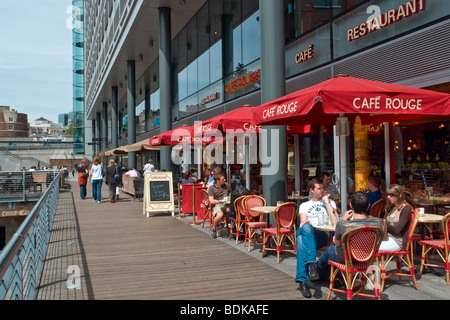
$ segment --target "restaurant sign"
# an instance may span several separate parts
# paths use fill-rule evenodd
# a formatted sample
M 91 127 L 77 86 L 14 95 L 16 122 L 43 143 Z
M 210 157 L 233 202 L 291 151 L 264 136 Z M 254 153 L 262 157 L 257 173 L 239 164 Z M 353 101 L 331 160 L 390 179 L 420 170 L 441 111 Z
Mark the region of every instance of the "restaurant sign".
M 201 99 L 200 102 L 201 105 L 205 105 L 211 102 L 218 100 L 220 96 L 219 92 L 216 92 L 206 97 Z
M 375 5 L 368 6 L 367 12 L 373 12 L 373 14 L 364 22 L 352 28 L 347 30 L 347 41 L 350 42 L 366 36 L 375 31 L 386 27 L 426 10 L 426 0 L 413 0 L 399 6 L 398 9 L 391 9 L 381 14 L 381 9 Z
M 260 82 L 261 78 L 260 69 L 258 69 L 245 75 L 241 77 L 237 77 L 231 82 L 225 85 L 225 92 L 226 94 L 230 94 L 245 88 L 253 84 L 258 83 Z

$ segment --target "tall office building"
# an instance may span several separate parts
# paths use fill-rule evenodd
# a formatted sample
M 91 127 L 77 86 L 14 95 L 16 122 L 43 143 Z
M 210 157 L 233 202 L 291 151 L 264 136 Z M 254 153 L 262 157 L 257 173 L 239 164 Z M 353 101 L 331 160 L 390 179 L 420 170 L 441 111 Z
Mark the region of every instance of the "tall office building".
M 84 155 L 86 152 L 85 112 L 84 103 L 84 16 L 84 0 L 75 0 L 72 2 L 73 18 L 73 29 L 72 33 L 73 47 L 73 121 L 74 150 L 73 153 L 77 155 Z

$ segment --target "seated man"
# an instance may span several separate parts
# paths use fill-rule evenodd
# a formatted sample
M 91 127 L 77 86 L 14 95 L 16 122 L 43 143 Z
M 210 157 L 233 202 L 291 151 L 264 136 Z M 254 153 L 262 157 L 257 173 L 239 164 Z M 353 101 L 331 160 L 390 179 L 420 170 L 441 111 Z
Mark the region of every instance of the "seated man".
M 325 246 L 329 240 L 328 233 L 323 231 L 314 230 L 313 225 L 317 225 L 323 217 L 328 216 L 331 221 L 337 221 L 338 217 L 336 210 L 336 204 L 330 199 L 330 195 L 324 195 L 323 182 L 320 178 L 314 178 L 309 182 L 309 186 L 312 197 L 310 200 L 301 204 L 299 209 L 300 223 L 297 233 L 297 259 L 296 276 L 295 281 L 299 284 L 299 288 L 305 298 L 311 298 L 311 293 L 307 283 L 308 279 L 307 269 L 309 269 L 309 280 L 317 280 L 318 276 L 316 263 L 316 248 Z
M 214 217 L 215 217 L 214 221 L 214 225 L 211 231 L 211 238 L 217 238 L 217 230 L 220 223 L 224 218 L 227 212 L 229 212 L 229 205 L 220 206 L 220 200 L 229 195 L 229 189 L 226 183 L 225 172 L 218 172 L 214 177 L 214 182 L 208 189 L 208 193 L 210 204 L 213 208 L 212 207 Z
M 328 247 L 326 251 L 321 255 L 317 263 L 320 280 L 325 281 L 330 277 L 330 267 L 328 263 L 328 259 L 337 262 L 344 263 L 345 261 L 344 255 L 341 244 L 342 235 L 348 230 L 366 225 L 384 228 L 381 219 L 365 215 L 368 207 L 369 207 L 369 200 L 367 196 L 364 192 L 359 191 L 353 194 L 350 202 L 351 210 L 346 211 L 342 218 L 338 221 L 336 225 L 334 238 L 333 240 L 334 244 Z
M 368 176 L 366 184 L 367 184 L 367 189 L 366 193 L 368 197 L 369 201 L 369 207 L 367 210 L 367 214 L 370 214 L 370 208 L 374 203 L 382 198 L 382 193 L 380 189 L 381 179 L 377 176 L 371 175 L 369 176 Z

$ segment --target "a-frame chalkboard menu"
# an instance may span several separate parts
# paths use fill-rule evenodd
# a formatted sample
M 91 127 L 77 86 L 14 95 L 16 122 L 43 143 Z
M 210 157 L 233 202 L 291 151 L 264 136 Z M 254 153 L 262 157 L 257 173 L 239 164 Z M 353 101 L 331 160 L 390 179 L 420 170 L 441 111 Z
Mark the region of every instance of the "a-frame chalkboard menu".
M 174 206 L 172 176 L 172 172 L 145 172 L 144 179 L 144 202 L 143 214 L 149 217 L 151 212 L 171 212 L 174 216 Z

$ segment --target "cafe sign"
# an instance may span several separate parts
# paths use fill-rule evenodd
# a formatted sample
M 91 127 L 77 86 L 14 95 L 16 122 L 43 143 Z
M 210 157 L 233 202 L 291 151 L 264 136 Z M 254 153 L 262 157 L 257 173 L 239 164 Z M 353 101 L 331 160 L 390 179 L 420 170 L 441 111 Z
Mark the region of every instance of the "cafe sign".
M 261 78 L 260 69 L 257 69 L 257 70 L 249 73 L 241 77 L 237 77 L 231 82 L 225 85 L 225 92 L 226 94 L 230 94 L 245 88 L 253 84 L 258 83 L 260 82 Z
M 296 54 L 295 59 L 296 63 L 299 64 L 303 62 L 311 59 L 314 58 L 314 44 L 311 44 L 308 48 L 301 52 Z

